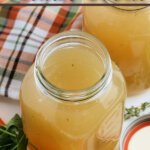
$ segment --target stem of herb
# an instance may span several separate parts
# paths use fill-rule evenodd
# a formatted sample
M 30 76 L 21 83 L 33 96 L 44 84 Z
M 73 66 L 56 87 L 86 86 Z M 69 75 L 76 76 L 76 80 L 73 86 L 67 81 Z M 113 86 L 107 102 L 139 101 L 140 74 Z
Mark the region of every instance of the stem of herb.
M 4 148 L 5 147 L 11 146 L 13 144 L 5 144 L 7 145 L 0 146 L 0 148 Z
M 7 131 L 2 129 L 1 127 L 0 130 L 0 131 L 7 134 L 11 136 L 16 137 L 16 135 L 11 133 Z
M 18 144 L 14 146 L 11 150 L 16 150 L 16 149 L 18 146 Z
M 28 144 L 34 148 L 35 150 L 39 150 L 38 149 L 36 146 L 29 142 Z
M 141 112 L 145 111 L 147 108 L 150 108 L 150 102 L 144 102 L 146 103 L 142 103 L 140 107 L 137 107 L 133 106 L 129 108 L 126 108 L 125 110 L 124 119 L 127 120 L 133 117 L 139 117 Z

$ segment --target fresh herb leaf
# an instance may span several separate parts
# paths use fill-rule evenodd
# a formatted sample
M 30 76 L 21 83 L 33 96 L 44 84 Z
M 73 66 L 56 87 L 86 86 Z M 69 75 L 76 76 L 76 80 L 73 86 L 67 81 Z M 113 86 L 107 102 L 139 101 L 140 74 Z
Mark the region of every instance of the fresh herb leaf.
M 22 121 L 19 115 L 17 113 L 9 122 L 5 127 L 8 129 L 12 127 L 20 129 L 22 129 Z
M 0 150 L 26 150 L 27 148 L 28 141 L 23 131 L 22 121 L 19 115 L 16 114 L 10 121 L 7 125 L 0 126 Z
M 28 141 L 25 135 L 26 134 L 23 134 L 18 143 L 17 150 L 26 150 L 27 148 Z
M 147 108 L 150 108 L 150 102 L 144 102 L 146 103 L 142 103 L 140 107 L 137 107 L 133 106 L 129 108 L 125 108 L 125 110 L 124 119 L 127 120 L 133 117 L 139 117 L 141 112 L 145 111 Z

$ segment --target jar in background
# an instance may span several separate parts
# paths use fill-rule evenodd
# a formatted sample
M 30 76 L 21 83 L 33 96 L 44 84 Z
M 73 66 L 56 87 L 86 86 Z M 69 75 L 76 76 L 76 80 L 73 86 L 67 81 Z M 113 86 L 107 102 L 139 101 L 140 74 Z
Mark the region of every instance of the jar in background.
M 89 6 L 83 8 L 83 27 L 85 31 L 95 36 L 101 40 L 109 51 L 111 57 L 117 64 L 120 68 L 124 75 L 127 82 L 128 92 L 129 95 L 133 95 L 149 87 L 150 87 L 150 27 L 150 7 L 140 6 L 119 6 L 115 6 L 117 7 L 112 6 L 96 7 Z M 149 0 L 131 0 L 127 2 L 126 0 L 122 0 L 118 1 L 114 0 L 99 0 L 93 1 L 89 0 L 85 0 L 85 2 L 100 3 L 141 3 L 150 2 Z
M 126 89 L 124 79 L 120 71 L 111 60 L 107 51 L 103 44 L 98 40 L 92 36 L 86 33 L 77 31 L 71 31 L 69 32 L 64 32 L 56 35 L 51 38 L 42 46 L 37 55 L 35 62 L 26 75 L 23 81 L 20 94 L 24 130 L 30 142 L 36 146 L 40 150 L 114 150 L 118 149 L 118 143 L 122 127 L 124 107 L 124 101 L 126 97 Z

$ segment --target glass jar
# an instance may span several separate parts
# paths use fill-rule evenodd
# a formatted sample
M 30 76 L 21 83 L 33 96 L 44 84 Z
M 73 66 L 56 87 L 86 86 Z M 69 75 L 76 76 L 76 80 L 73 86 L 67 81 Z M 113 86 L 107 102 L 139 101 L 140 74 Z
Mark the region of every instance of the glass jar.
M 117 149 L 117 143 L 118 143 L 122 126 L 124 107 L 124 101 L 126 97 L 126 89 L 124 79 L 118 67 L 112 62 L 106 49 L 102 43 L 94 37 L 86 33 L 77 31 L 70 31 L 58 34 L 49 39 L 41 48 L 38 53 L 35 62 L 26 75 L 23 81 L 20 94 L 24 130 L 30 142 L 36 146 L 40 150 L 112 150 Z
M 123 73 L 127 82 L 128 92 L 129 95 L 137 94 L 138 92 L 142 91 L 150 86 L 150 27 L 149 29 L 150 23 L 150 7 L 138 6 L 113 6 L 105 7 L 84 7 L 83 14 L 83 25 L 84 31 L 88 32 L 100 39 L 104 44 L 108 50 L 113 61 L 115 61 Z M 125 3 L 125 2 L 130 3 L 139 3 L 150 2 L 149 0 L 141 0 L 143 1 L 137 0 L 128 0 L 130 1 L 122 0 L 117 1 L 113 0 L 96 0 L 95 3 Z M 85 0 L 86 2 L 90 2 L 92 0 Z

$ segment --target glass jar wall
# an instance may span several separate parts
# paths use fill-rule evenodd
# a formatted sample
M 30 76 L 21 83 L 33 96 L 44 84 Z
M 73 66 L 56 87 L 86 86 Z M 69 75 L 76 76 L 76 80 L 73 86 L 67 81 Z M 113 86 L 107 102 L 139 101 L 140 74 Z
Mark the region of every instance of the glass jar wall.
M 150 27 L 149 29 L 150 23 L 150 7 L 138 6 L 127 7 L 123 6 L 111 7 L 112 6 L 106 7 L 107 6 L 101 7 L 91 7 L 87 6 L 89 7 L 84 7 L 83 16 L 83 23 L 84 31 L 88 32 L 92 34 L 101 40 L 107 48 L 109 52 L 111 57 L 117 64 L 120 68 L 124 75 L 127 82 L 128 91 L 129 95 L 135 94 L 149 87 L 150 85 Z M 116 3 L 114 2 L 120 3 L 124 3 L 128 1 L 123 0 L 118 1 L 112 0 L 96 0 L 95 3 Z M 150 2 L 150 1 L 131 0 L 127 3 L 139 3 Z M 85 0 L 85 2 L 92 2 L 89 0 Z
M 103 44 L 98 40 L 92 36 L 83 32 L 72 31 L 70 32 L 64 32 L 53 37 L 46 42 L 39 51 L 35 62 L 26 75 L 23 81 L 20 94 L 24 130 L 30 142 L 36 146 L 40 150 L 114 150 L 118 149 L 118 143 L 122 127 L 124 107 L 124 101 L 126 97 L 126 89 L 124 79 L 120 71 L 111 60 L 107 51 Z

